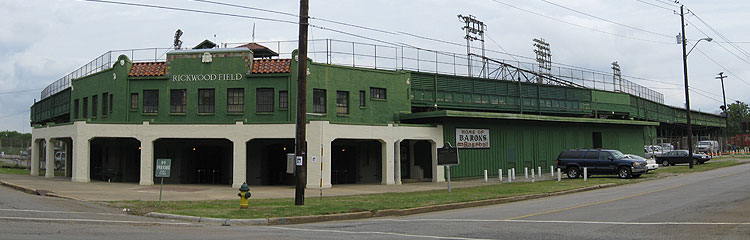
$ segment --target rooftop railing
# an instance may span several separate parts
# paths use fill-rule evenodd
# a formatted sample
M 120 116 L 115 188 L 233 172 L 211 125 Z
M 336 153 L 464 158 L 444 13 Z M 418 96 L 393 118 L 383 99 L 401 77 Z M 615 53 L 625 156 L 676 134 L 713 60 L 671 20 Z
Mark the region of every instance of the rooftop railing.
M 405 45 L 393 46 L 354 42 L 331 39 L 313 39 L 308 41 L 308 57 L 315 62 L 346 66 L 390 70 L 401 70 L 514 81 L 521 81 L 552 85 L 566 85 L 615 92 L 623 92 L 663 104 L 664 100 L 663 94 L 623 78 L 616 78 L 612 73 L 563 66 L 553 63 L 551 70 L 540 70 L 539 65 L 534 63 L 503 59 L 492 56 L 480 56 L 427 49 Z M 72 80 L 109 69 L 120 55 L 127 55 L 133 62 L 148 61 L 164 61 L 167 53 L 172 48 L 145 48 L 140 49 L 108 51 L 87 64 L 51 84 L 42 91 L 41 98 L 43 99 L 69 87 Z M 256 42 L 278 53 L 278 58 L 291 58 L 292 51 L 297 49 L 297 40 L 281 41 Z M 223 43 L 224 47 L 236 47 L 245 43 Z
M 41 99 L 44 99 L 70 87 L 73 79 L 75 79 L 91 75 L 106 70 L 111 69 L 113 65 L 117 60 L 120 55 L 126 55 L 134 62 L 157 61 L 163 61 L 166 57 L 166 52 L 172 49 L 168 48 L 144 48 L 140 49 L 120 50 L 114 50 L 106 52 L 93 60 L 49 85 L 41 92 Z
M 434 50 L 405 45 L 393 46 L 354 42 L 331 39 L 313 39 L 308 42 L 308 57 L 315 62 L 338 65 L 367 68 L 390 70 L 404 70 L 442 74 L 514 81 L 521 81 L 552 85 L 566 85 L 615 92 L 626 93 L 663 104 L 664 100 L 663 94 L 628 80 L 624 77 L 616 78 L 612 73 L 562 66 L 553 63 L 550 71 L 540 70 L 539 64 L 514 60 L 501 59 L 493 57 L 469 56 L 465 53 L 458 53 Z M 287 41 L 256 42 L 277 52 L 280 58 L 291 58 L 291 52 L 297 48 L 297 40 Z M 235 47 L 247 43 L 227 43 L 223 46 Z

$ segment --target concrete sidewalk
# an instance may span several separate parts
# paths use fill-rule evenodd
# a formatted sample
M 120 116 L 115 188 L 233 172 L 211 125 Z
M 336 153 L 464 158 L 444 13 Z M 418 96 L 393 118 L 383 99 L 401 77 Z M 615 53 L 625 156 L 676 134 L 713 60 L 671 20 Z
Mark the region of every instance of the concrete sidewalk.
M 136 200 L 157 201 L 159 197 L 159 185 L 143 186 L 136 183 L 114 183 L 98 181 L 93 181 L 89 183 L 75 183 L 64 177 L 48 178 L 39 176 L 0 174 L 0 183 L 29 192 L 37 191 L 60 197 L 86 201 L 107 201 Z M 164 184 L 162 201 L 221 200 L 233 200 L 237 199 L 238 190 L 225 185 L 168 184 Z M 408 192 L 432 190 L 447 190 L 447 183 L 418 182 L 414 183 L 405 183 L 401 185 L 353 184 L 335 185 L 331 188 L 323 189 L 323 196 L 337 196 L 395 192 Z M 294 198 L 295 191 L 294 186 L 249 186 L 253 199 L 278 198 Z M 451 188 L 458 188 L 478 186 L 492 184 L 500 184 L 496 178 L 490 178 L 487 184 L 480 179 L 452 181 Z M 320 190 L 316 188 L 308 188 L 305 194 L 306 198 L 320 197 Z M 531 181 L 531 178 L 525 179 L 522 172 L 513 182 L 524 182 Z M 538 181 L 551 178 L 548 172 L 543 178 L 536 180 Z M 504 178 L 504 183 L 507 183 L 507 178 Z

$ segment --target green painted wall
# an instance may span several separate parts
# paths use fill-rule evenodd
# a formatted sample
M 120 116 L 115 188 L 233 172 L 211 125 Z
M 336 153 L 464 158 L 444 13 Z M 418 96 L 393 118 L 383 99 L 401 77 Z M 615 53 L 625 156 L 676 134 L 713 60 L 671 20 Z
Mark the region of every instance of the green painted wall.
M 544 173 L 549 173 L 549 166 L 553 166 L 555 160 L 562 150 L 576 148 L 593 148 L 593 132 L 602 132 L 602 148 L 616 149 L 625 153 L 642 154 L 644 142 L 644 126 L 637 126 L 594 124 L 560 123 L 541 122 L 535 121 L 448 119 L 444 124 L 444 138 L 455 147 L 455 128 L 481 128 L 490 130 L 490 149 L 459 149 L 460 165 L 451 167 L 451 176 L 456 178 L 482 176 L 484 170 L 488 170 L 488 173 L 496 175 L 498 169 L 516 168 L 516 173 L 520 170 L 522 175 L 524 167 L 535 168 L 541 166 Z
M 411 112 L 411 104 L 409 100 L 407 81 L 409 77 L 408 73 L 397 71 L 387 71 L 320 64 L 308 62 L 310 71 L 308 79 L 308 100 L 307 104 L 308 112 L 313 112 L 313 106 L 312 97 L 314 88 L 326 89 L 327 97 L 327 113 L 324 117 L 316 116 L 309 116 L 309 120 L 327 119 L 332 123 L 353 124 L 373 124 L 380 125 L 394 122 L 399 112 Z M 349 114 L 336 114 L 337 91 L 344 91 L 349 93 Z M 373 99 L 370 92 L 371 87 L 386 89 L 386 100 Z M 365 106 L 360 108 L 360 91 L 364 91 L 365 97 Z M 294 64 L 293 79 L 296 79 L 296 64 Z
M 133 64 L 125 56 L 121 56 L 113 68 L 73 81 L 71 95 L 63 102 L 72 106 L 78 98 L 80 110 L 78 116 L 73 116 L 74 107 L 64 112 L 70 112 L 72 121 L 78 120 L 101 123 L 134 123 L 139 124 L 146 121 L 156 124 L 188 123 L 219 124 L 240 121 L 247 123 L 293 123 L 295 119 L 297 62 L 292 60 L 290 73 L 266 74 L 251 74 L 252 58 L 248 50 L 226 50 L 212 53 L 212 63 L 205 63 L 201 61 L 202 52 L 197 51 L 168 53 L 167 60 L 166 75 L 161 77 L 126 77 Z M 308 116 L 308 120 L 328 120 L 333 123 L 352 124 L 368 124 L 383 125 L 394 122 L 398 112 L 410 112 L 411 106 L 408 95 L 408 73 L 404 72 L 354 68 L 313 63 L 309 61 L 307 104 L 308 112 L 313 112 L 313 89 L 323 89 L 327 90 L 326 105 L 326 113 L 321 116 Z M 256 92 L 258 88 L 274 88 L 274 112 L 256 112 Z M 227 113 L 227 92 L 228 88 L 244 88 L 244 113 Z M 198 113 L 198 89 L 215 89 L 215 113 Z M 186 113 L 170 113 L 170 92 L 174 89 L 186 89 Z M 143 94 L 143 90 L 159 90 L 158 113 L 143 113 Z M 185 80 L 196 74 L 227 74 L 242 76 L 238 79 L 201 81 Z M 336 114 L 337 91 L 349 91 L 349 114 Z M 112 111 L 103 116 L 103 92 L 113 96 Z M 370 93 L 370 87 L 386 89 L 386 99 L 373 99 Z M 279 104 L 280 91 L 288 91 L 288 107 L 282 109 Z M 132 93 L 138 93 L 138 105 L 136 109 L 130 109 L 130 97 Z M 49 117 L 40 112 L 47 111 L 47 107 L 39 107 L 34 110 L 40 113 L 32 116 L 41 120 Z M 88 98 L 88 118 L 82 118 L 83 97 Z M 93 95 L 97 95 L 97 117 L 92 117 Z M 365 92 L 365 107 L 360 107 L 360 90 Z

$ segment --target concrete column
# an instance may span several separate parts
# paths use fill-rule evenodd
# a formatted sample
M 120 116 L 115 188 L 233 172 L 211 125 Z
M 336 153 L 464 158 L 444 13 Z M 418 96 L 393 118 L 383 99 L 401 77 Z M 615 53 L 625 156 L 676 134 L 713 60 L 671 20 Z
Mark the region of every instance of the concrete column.
M 72 177 L 71 181 L 76 182 L 90 182 L 90 158 L 89 149 L 90 145 L 88 137 L 75 137 L 73 140 L 73 148 Z
M 401 177 L 402 179 L 401 172 L 401 151 L 400 147 L 401 143 L 401 140 L 397 140 L 393 143 L 394 147 L 394 178 L 395 184 L 402 184 Z
M 32 142 L 30 168 L 30 175 L 33 176 L 38 176 L 39 174 L 39 169 L 40 149 L 40 140 L 33 139 Z
M 54 178 L 55 164 L 55 152 L 54 150 L 55 140 L 51 138 L 47 138 L 46 141 L 47 142 L 46 147 L 46 153 L 45 158 L 46 162 L 45 169 L 46 167 L 45 177 L 48 178 Z
M 444 167 L 442 166 L 438 166 L 437 157 L 437 145 L 436 143 L 431 141 L 431 149 L 432 167 L 433 175 L 432 182 L 444 182 L 445 180 L 445 176 Z
M 140 138 L 141 148 L 141 161 L 140 178 L 139 185 L 153 185 L 154 183 L 153 178 L 154 180 L 154 141 L 157 139 L 151 138 Z
M 308 125 L 307 132 L 307 141 L 308 143 L 307 148 L 308 158 L 306 163 L 307 165 L 307 183 L 306 188 L 314 189 L 325 188 L 331 188 L 331 141 L 329 137 L 326 133 L 330 133 L 336 130 L 331 129 L 329 123 L 324 121 L 313 121 Z M 313 155 L 316 159 L 316 162 L 312 162 Z
M 380 140 L 382 151 L 381 155 L 382 159 L 382 168 L 381 184 L 388 185 L 395 184 L 394 179 L 394 171 L 393 173 L 394 165 L 394 146 L 393 141 L 382 139 Z
M 233 157 L 233 173 L 232 175 L 233 179 L 232 184 L 232 188 L 237 188 L 241 187 L 244 182 L 246 182 L 247 176 L 247 152 L 246 143 L 245 139 L 232 139 L 234 152 Z

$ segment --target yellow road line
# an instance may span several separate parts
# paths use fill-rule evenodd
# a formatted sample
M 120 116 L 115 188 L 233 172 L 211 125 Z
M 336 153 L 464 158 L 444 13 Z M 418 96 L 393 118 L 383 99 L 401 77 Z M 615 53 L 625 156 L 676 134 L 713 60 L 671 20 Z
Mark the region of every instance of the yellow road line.
M 580 205 L 559 209 L 542 212 L 524 215 L 510 218 L 506 218 L 505 220 L 516 220 L 536 216 L 552 213 L 575 209 L 585 207 L 606 203 L 612 202 L 625 199 L 641 196 L 649 194 L 668 190 L 680 187 L 687 185 L 688 184 L 682 184 L 674 186 L 660 189 L 643 193 L 636 194 L 622 197 L 613 199 L 607 200 L 591 203 Z M 721 178 L 742 173 L 745 172 L 738 172 L 736 173 L 732 173 L 715 177 L 717 178 Z

